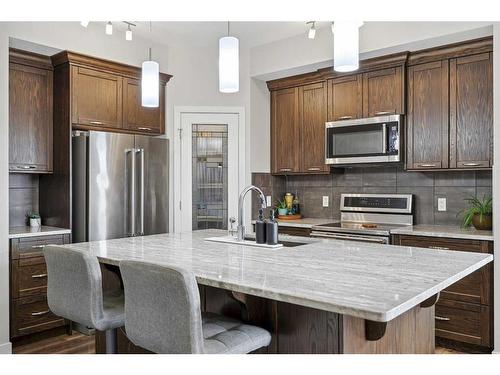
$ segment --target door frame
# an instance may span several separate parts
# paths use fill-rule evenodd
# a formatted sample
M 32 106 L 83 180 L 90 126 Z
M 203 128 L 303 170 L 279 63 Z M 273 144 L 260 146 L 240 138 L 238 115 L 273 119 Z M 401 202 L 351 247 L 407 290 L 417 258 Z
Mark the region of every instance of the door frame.
M 171 212 L 170 232 L 180 232 L 182 223 L 180 219 L 181 217 L 181 206 L 180 208 L 182 175 L 181 164 L 181 132 L 182 116 L 194 114 L 201 115 L 205 114 L 209 115 L 218 114 L 233 114 L 238 116 L 238 191 L 243 190 L 247 182 L 246 149 L 245 138 L 246 140 L 245 108 L 237 106 L 233 107 L 223 106 L 174 106 L 173 153 L 173 177 L 170 181 L 171 189 L 173 192 L 169 211 Z M 248 218 L 248 210 L 250 206 L 247 201 L 245 206 Z

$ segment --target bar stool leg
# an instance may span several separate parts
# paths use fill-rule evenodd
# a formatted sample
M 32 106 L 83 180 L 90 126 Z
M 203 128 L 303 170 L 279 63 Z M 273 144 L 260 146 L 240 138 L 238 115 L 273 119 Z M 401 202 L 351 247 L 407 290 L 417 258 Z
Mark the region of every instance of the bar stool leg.
M 106 345 L 106 354 L 116 354 L 117 352 L 117 330 L 116 328 L 114 329 L 107 330 L 105 331 Z

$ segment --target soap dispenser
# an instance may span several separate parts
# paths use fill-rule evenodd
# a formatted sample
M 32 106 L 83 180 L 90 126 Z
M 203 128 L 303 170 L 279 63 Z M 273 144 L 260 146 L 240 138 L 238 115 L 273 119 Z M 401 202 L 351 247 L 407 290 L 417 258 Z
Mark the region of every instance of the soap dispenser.
M 255 223 L 255 229 L 256 243 L 259 244 L 265 244 L 266 242 L 266 222 L 264 221 L 263 214 L 263 209 L 261 208 L 260 207 L 258 217 Z
M 275 219 L 275 214 L 274 210 L 270 210 L 270 215 L 269 219 L 266 224 L 266 241 L 267 245 L 277 245 L 278 243 L 278 224 Z

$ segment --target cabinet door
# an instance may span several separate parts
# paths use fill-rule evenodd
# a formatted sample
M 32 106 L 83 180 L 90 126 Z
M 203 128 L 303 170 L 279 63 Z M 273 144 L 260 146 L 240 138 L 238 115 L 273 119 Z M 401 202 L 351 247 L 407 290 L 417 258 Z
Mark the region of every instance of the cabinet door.
M 484 53 L 450 60 L 450 168 L 483 168 L 492 166 L 492 141 L 493 119 L 493 89 L 492 66 L 492 53 Z
M 115 75 L 86 68 L 73 66 L 72 69 L 72 123 L 76 125 L 85 125 L 97 128 L 122 128 L 122 77 Z
M 53 85 L 53 71 L 12 63 L 11 62 L 9 72 L 9 171 L 14 172 L 43 173 L 51 173 L 53 161 L 52 133 L 53 129 L 52 111 Z
M 448 60 L 413 66 L 408 69 L 408 104 L 407 127 L 407 169 L 421 169 L 448 168 L 448 141 L 449 137 L 448 124 Z
M 299 88 L 299 101 L 300 135 L 302 152 L 301 153 L 301 172 L 312 173 L 329 172 L 329 167 L 325 163 L 325 125 L 327 113 L 327 106 L 326 99 L 327 95 L 326 82 L 311 84 Z
M 274 174 L 283 174 L 299 172 L 300 162 L 299 115 L 299 88 L 290 88 L 274 91 L 271 93 L 272 103 L 271 114 L 272 118 L 271 121 L 272 165 L 271 169 Z
M 361 118 L 363 116 L 362 109 L 363 102 L 362 95 L 362 74 L 337 78 L 328 80 L 328 121 L 335 121 Z
M 402 67 L 392 68 L 374 71 L 363 74 L 363 113 L 364 117 L 370 117 L 393 114 L 404 114 L 404 72 Z
M 124 78 L 123 85 L 123 128 L 143 133 L 160 134 L 164 133 L 164 117 L 165 95 L 165 86 L 160 83 L 160 100 L 159 107 L 155 108 L 143 107 L 141 103 L 141 88 L 139 80 Z

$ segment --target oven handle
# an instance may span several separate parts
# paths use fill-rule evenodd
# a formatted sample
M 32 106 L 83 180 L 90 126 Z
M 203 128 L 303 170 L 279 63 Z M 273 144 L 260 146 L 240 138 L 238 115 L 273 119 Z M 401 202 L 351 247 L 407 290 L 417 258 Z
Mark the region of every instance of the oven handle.
M 310 235 L 311 237 L 320 238 L 325 238 L 345 240 L 351 240 L 363 242 L 378 243 L 383 244 L 387 244 L 388 242 L 386 238 L 372 237 L 358 236 L 354 236 L 338 234 L 329 234 L 321 232 L 316 232 L 312 231 Z

